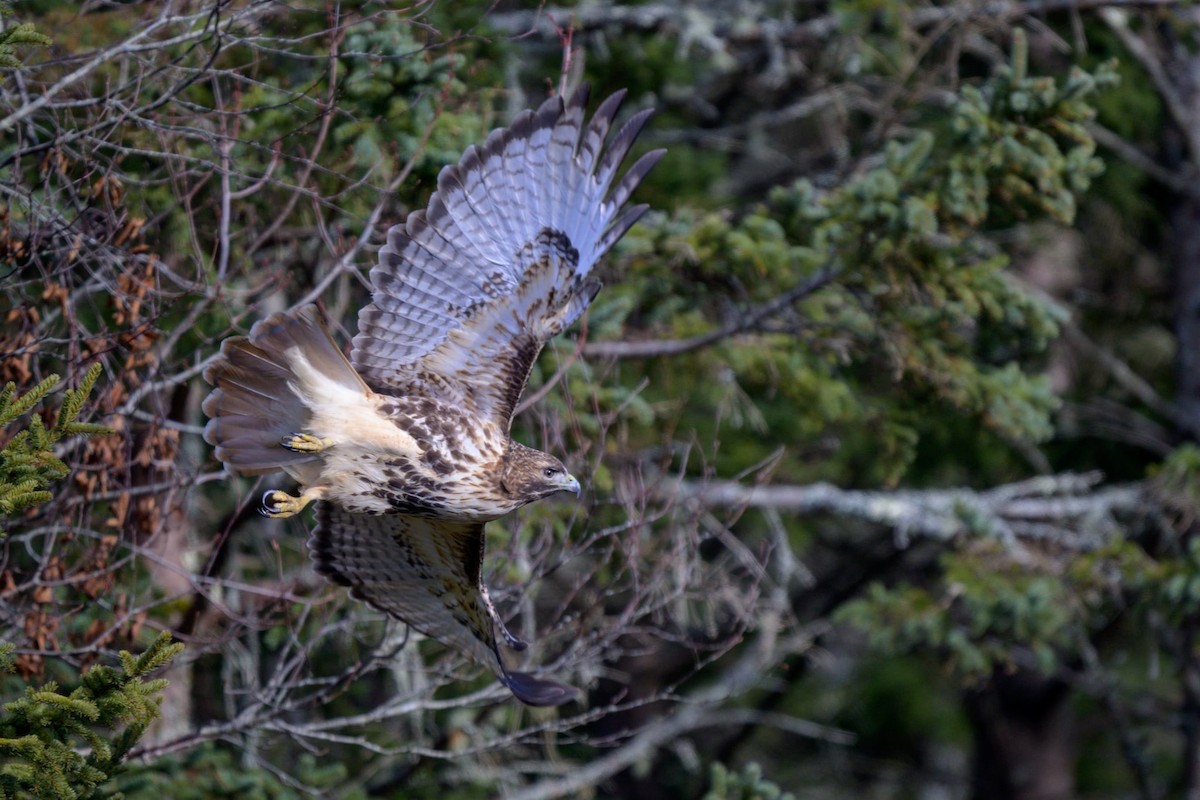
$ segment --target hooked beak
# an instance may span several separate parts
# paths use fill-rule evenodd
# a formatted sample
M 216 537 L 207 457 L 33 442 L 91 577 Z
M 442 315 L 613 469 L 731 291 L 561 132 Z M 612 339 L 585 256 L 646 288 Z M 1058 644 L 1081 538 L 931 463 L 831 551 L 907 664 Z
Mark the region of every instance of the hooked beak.
M 539 487 L 534 498 L 545 498 L 563 492 L 570 492 L 578 496 L 581 492 L 581 484 L 575 477 L 564 471 L 558 471 L 543 484 Z

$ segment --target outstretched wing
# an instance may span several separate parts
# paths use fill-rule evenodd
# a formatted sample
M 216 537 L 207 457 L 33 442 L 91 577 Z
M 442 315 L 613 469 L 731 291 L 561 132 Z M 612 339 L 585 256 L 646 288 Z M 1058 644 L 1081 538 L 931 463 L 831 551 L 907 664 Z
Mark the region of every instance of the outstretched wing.
M 307 543 L 317 572 L 350 589 L 351 596 L 363 601 L 489 667 L 517 698 L 529 705 L 559 705 L 577 696 L 573 688 L 506 669 L 496 642 L 497 629 L 514 649 L 523 650 L 527 645 L 509 633 L 496 613 L 482 581 L 481 568 L 484 549 L 483 524 L 397 515 L 369 515 L 353 513 L 325 501 L 317 507 L 318 524 Z
M 623 208 L 632 192 L 665 151 L 644 154 L 612 188 L 618 169 L 651 112 L 647 109 L 631 117 L 604 151 L 604 143 L 625 92 L 618 92 L 605 100 L 585 127 L 586 86 L 581 86 L 565 105 L 559 96 L 517 116 L 510 128 L 493 131 L 481 148 L 469 147 L 458 164 L 443 169 L 427 209 L 410 214 L 404 226 L 392 227 L 372 273 L 373 301 L 361 311 L 351 361 L 371 386 L 404 394 L 422 394 L 453 402 L 507 429 L 532 365 L 545 341 L 562 331 L 582 314 L 601 286 L 588 272 L 645 211 L 646 205 Z

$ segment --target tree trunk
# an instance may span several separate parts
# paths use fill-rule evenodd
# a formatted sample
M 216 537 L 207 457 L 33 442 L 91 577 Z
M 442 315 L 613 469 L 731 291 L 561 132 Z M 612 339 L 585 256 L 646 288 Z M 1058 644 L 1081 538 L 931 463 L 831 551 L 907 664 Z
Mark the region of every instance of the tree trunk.
M 1200 393 L 1200 197 L 1192 191 L 1179 197 L 1179 202 L 1172 214 L 1172 241 L 1171 253 L 1176 298 L 1175 323 L 1178 342 L 1176 364 L 1177 388 L 1177 403 L 1193 422 L 1193 429 L 1200 427 Z
M 1200 270 L 1200 190 L 1191 188 L 1176 195 L 1177 203 L 1170 213 L 1170 264 L 1176 303 L 1174 324 L 1177 341 L 1175 368 L 1176 403 L 1190 421 L 1188 431 L 1200 430 Z M 1168 130 L 1164 149 L 1173 162 L 1169 166 L 1178 172 L 1195 175 L 1200 161 L 1200 140 L 1194 127 L 1200 119 L 1200 58 L 1189 43 L 1180 42 L 1171 26 L 1163 25 L 1163 35 L 1169 47 L 1165 65 L 1180 108 L 1176 127 Z M 1179 712 L 1183 759 L 1181 796 L 1187 800 L 1200 800 L 1200 668 L 1195 657 L 1195 621 L 1183 626 L 1180 639 L 1180 678 L 1183 698 Z
M 966 708 L 973 731 L 975 745 L 972 800 L 1066 800 L 1074 795 L 1074 773 L 1073 720 L 1069 701 L 1070 693 L 1067 684 L 1024 669 L 1011 672 L 997 672 L 986 685 L 967 694 Z

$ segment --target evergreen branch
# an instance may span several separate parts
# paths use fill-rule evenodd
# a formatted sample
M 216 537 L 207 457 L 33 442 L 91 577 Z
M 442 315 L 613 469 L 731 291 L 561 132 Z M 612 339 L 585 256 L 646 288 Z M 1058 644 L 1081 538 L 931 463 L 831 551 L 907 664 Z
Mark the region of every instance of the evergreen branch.
M 16 385 L 11 382 L 6 385 L 0 395 L 0 426 L 5 426 L 32 410 L 51 390 L 61 380 L 57 374 L 52 374 L 43 380 L 23 395 L 16 397 Z
M 77 388 L 65 391 L 56 423 L 48 431 L 40 415 L 33 414 L 26 429 L 14 434 L 0 450 L 0 519 L 51 501 L 52 495 L 47 488 L 51 483 L 67 476 L 71 468 L 53 453 L 53 445 L 64 437 L 78 435 L 105 435 L 113 433 L 106 427 L 78 420 L 86 400 L 94 388 L 101 372 L 100 364 L 94 364 L 86 373 Z M 10 383 L 0 390 L 0 427 L 7 426 L 33 411 L 59 382 L 59 375 L 50 375 L 24 394 L 18 395 L 14 384 Z M 0 527 L 0 537 L 5 531 Z
M 100 424 L 73 422 L 67 428 L 64 432 L 67 435 L 112 435 L 114 432 L 112 428 Z
M 52 494 L 48 491 L 37 488 L 39 483 L 38 479 L 30 478 L 19 483 L 10 485 L 0 484 L 0 491 L 3 495 L 0 499 L 0 514 L 9 516 L 26 508 L 47 502 L 52 498 Z
M 94 387 L 101 372 L 101 367 L 100 363 L 95 363 L 87 372 L 77 389 L 69 390 L 65 393 L 62 408 L 54 430 L 57 434 L 55 440 L 76 431 L 72 430 L 84 403 Z M 106 433 L 111 432 L 101 426 L 100 430 Z
M 16 54 L 16 47 L 23 45 L 49 46 L 52 42 L 49 38 L 37 32 L 31 23 L 23 23 L 6 30 L 0 31 L 0 68 L 16 68 L 22 65 Z
M 4 705 L 0 721 L 0 756 L 6 762 L 0 765 L 0 797 L 90 798 L 109 795 L 99 789 L 121 769 L 123 760 L 148 727 L 160 714 L 161 693 L 168 683 L 164 679 L 142 680 L 146 674 L 169 663 L 183 648 L 182 644 L 172 643 L 170 634 L 165 632 L 138 658 L 123 650 L 120 654 L 121 670 L 99 665 L 84 673 L 79 687 L 65 694 L 53 681 Z M 12 671 L 11 647 L 0 648 L 0 670 Z

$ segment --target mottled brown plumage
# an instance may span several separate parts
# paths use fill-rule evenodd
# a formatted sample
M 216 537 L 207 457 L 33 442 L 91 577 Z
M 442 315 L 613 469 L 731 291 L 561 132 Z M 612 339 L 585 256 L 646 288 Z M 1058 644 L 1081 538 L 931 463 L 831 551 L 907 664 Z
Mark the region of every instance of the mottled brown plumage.
M 646 206 L 623 208 L 630 194 L 663 152 L 645 154 L 614 186 L 617 170 L 650 112 L 637 114 L 603 147 L 623 92 L 608 98 L 585 126 L 586 88 L 564 103 L 557 97 L 522 115 L 442 172 L 429 206 L 390 230 L 372 274 L 373 301 L 361 311 L 350 359 L 345 358 L 313 305 L 273 315 L 253 326 L 248 337 L 228 340 L 204 377 L 215 387 L 203 404 L 210 421 L 204 435 L 231 472 L 249 475 L 284 470 L 301 484 L 298 498 L 273 489 L 263 496 L 264 515 L 288 517 L 318 499 L 317 525 L 308 544 L 317 570 L 357 597 L 489 666 L 519 699 L 534 705 L 562 704 L 576 695 L 571 688 L 508 669 L 497 644 L 497 633 L 515 650 L 526 646 L 508 631 L 490 600 L 481 575 L 484 524 L 538 499 L 580 487 L 557 458 L 512 441 L 509 426 L 531 369 L 544 343 L 578 319 L 600 288 L 590 269 L 644 212 Z

